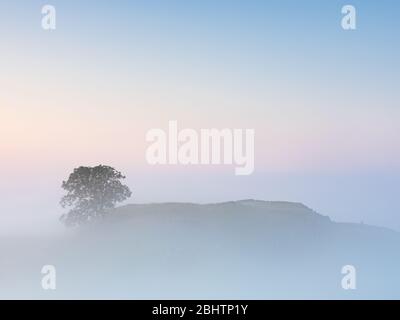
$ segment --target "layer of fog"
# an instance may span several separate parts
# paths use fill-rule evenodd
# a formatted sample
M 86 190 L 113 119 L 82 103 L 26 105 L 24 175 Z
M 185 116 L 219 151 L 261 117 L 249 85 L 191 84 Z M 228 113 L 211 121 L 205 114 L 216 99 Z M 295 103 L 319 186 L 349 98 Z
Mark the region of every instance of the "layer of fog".
M 316 213 L 299 204 L 253 202 L 249 201 L 211 205 L 171 204 L 126 206 L 119 209 L 99 223 L 72 230 L 62 236 L 2 237 L 0 243 L 1 257 L 0 298 L 37 298 L 41 299 L 78 298 L 120 298 L 124 299 L 167 298 L 219 298 L 223 299 L 305 298 L 319 299 L 330 298 L 400 298 L 399 257 L 400 236 L 397 232 L 360 224 L 340 224 Z M 350 264 L 357 268 L 357 290 L 344 290 L 341 286 L 341 267 Z M 43 290 L 41 269 L 45 265 L 54 265 L 57 271 L 57 290 Z

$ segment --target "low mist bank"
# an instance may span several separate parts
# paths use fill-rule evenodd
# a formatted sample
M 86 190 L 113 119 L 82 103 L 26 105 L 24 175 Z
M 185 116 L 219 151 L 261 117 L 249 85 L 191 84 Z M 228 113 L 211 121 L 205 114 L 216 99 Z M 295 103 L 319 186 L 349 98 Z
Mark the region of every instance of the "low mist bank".
M 0 244 L 1 255 L 0 298 L 68 299 L 72 298 L 171 299 L 205 298 L 212 299 L 276 299 L 280 298 L 327 299 L 400 298 L 400 254 L 399 250 L 400 234 L 391 230 L 359 224 L 336 223 L 299 203 L 246 200 L 242 201 L 200 205 L 188 203 L 175 203 L 128 205 L 115 209 L 101 221 L 76 229 L 72 229 L 60 236 L 10 237 L 2 237 Z M 341 285 L 342 277 L 341 270 L 344 265 L 353 265 L 357 272 L 357 288 L 353 290 L 344 290 Z M 57 290 L 44 290 L 41 285 L 43 265 L 53 265 L 56 269 Z

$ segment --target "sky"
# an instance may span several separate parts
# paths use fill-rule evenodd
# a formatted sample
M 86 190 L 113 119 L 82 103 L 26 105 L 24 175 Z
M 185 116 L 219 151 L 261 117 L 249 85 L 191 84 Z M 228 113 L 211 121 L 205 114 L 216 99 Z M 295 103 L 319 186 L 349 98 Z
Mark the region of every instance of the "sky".
M 349 1 L 255 1 L 224 0 L 216 1 L 28 1 L 17 0 L 0 2 L 0 232 L 18 231 L 57 230 L 62 227 L 57 218 L 63 213 L 57 202 L 62 195 L 61 183 L 76 166 L 108 164 L 123 172 L 133 193 L 129 202 L 189 201 L 196 202 L 212 202 L 250 198 L 301 202 L 337 221 L 362 222 L 400 230 L 400 205 L 396 198 L 400 177 L 400 115 L 399 100 L 400 67 L 399 56 L 400 4 L 395 0 Z M 145 162 L 146 132 L 153 128 L 167 129 L 169 120 L 177 120 L 179 128 L 250 128 L 255 130 L 255 173 L 244 177 L 233 176 L 232 168 L 221 166 L 150 166 Z M 41 29 L 41 7 L 46 4 L 54 5 L 57 11 L 57 28 L 51 32 Z M 357 9 L 357 30 L 346 31 L 341 28 L 341 7 L 350 3 Z

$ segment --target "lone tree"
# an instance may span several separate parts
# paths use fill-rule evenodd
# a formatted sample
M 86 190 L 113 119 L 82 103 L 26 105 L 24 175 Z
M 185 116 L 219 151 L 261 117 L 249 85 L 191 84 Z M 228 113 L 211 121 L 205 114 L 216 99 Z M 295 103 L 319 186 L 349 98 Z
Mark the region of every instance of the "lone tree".
M 128 187 L 122 184 L 120 180 L 125 179 L 125 176 L 110 166 L 99 165 L 95 167 L 82 167 L 76 168 L 70 175 L 67 181 L 63 181 L 62 188 L 67 191 L 66 195 L 62 197 L 60 203 L 63 208 L 71 207 L 69 212 L 61 216 L 61 220 L 68 226 L 74 226 L 86 223 L 98 217 L 104 216 L 108 210 L 114 208 L 117 203 L 125 200 L 130 197 L 132 193 Z

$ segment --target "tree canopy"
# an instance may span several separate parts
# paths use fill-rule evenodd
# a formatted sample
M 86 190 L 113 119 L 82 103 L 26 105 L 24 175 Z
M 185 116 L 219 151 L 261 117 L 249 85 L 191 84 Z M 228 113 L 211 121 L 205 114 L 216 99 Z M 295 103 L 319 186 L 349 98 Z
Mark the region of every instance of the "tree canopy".
M 62 215 L 61 219 L 66 225 L 71 226 L 79 225 L 90 221 L 96 218 L 104 216 L 108 210 L 114 208 L 116 204 L 125 200 L 131 196 L 131 192 L 127 185 L 122 184 L 121 180 L 126 178 L 120 172 L 109 166 L 100 165 L 93 167 L 86 167 L 82 166 L 75 169 L 70 175 L 67 181 L 63 181 L 62 188 L 68 192 L 62 198 L 60 203 L 63 208 L 70 208 L 69 212 Z

